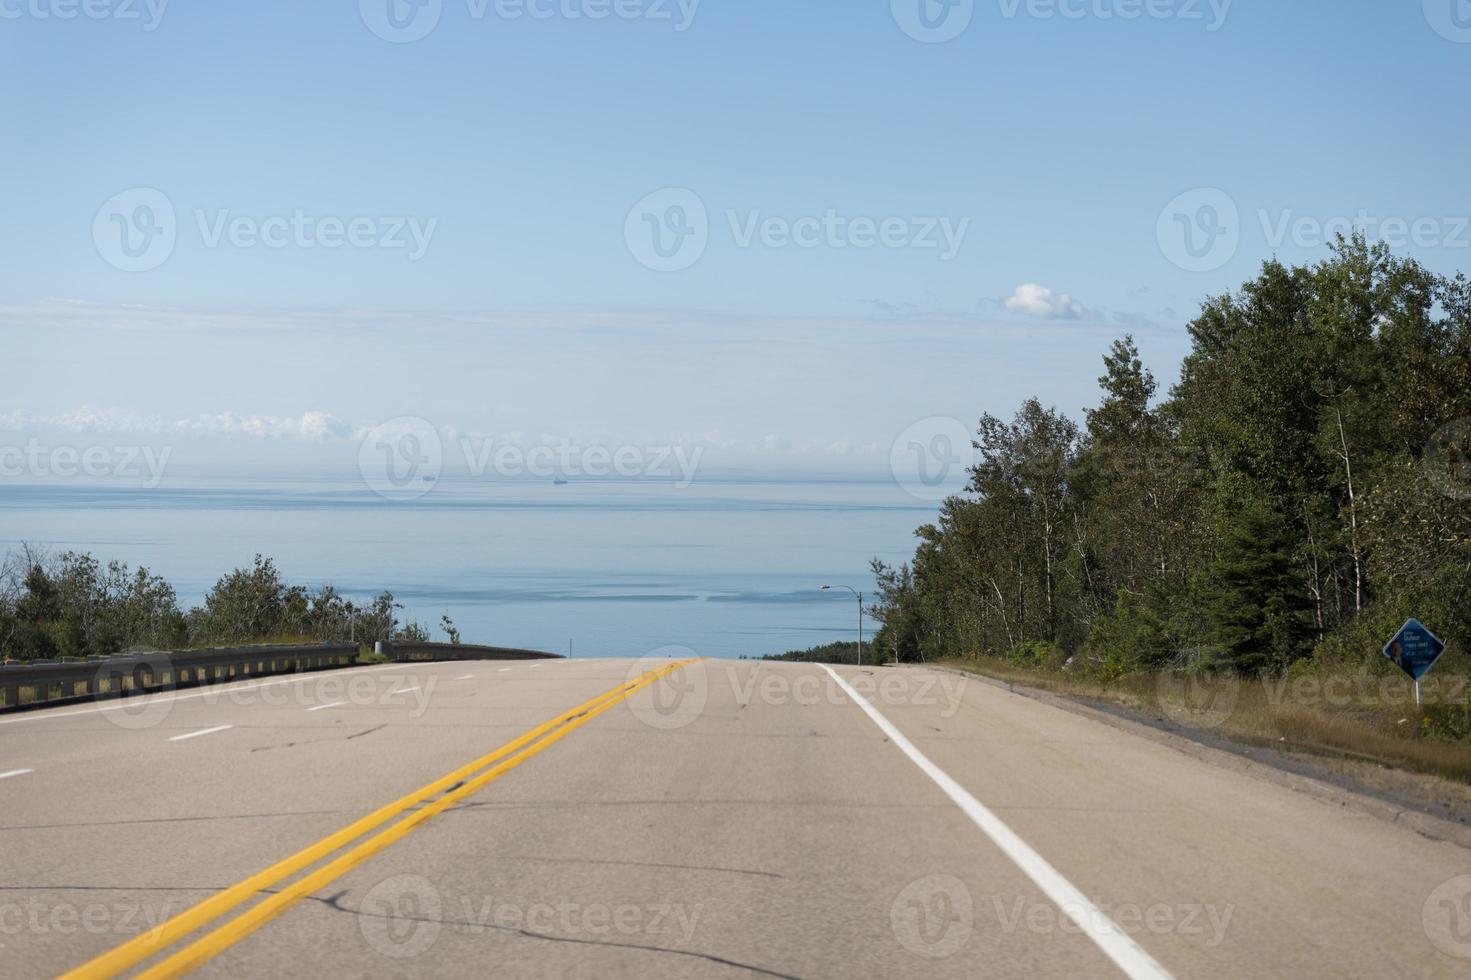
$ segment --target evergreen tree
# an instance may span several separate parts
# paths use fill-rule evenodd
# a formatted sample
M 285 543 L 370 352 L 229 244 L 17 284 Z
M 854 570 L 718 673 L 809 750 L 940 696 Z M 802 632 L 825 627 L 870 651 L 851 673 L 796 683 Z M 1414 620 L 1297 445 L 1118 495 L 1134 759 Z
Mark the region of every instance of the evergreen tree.
M 1307 618 L 1308 602 L 1302 568 L 1297 558 L 1297 541 L 1293 525 L 1270 500 L 1253 491 L 1238 477 L 1223 489 L 1237 497 L 1227 505 L 1218 533 L 1217 554 L 1207 573 L 1203 609 L 1211 628 L 1211 638 L 1223 666 L 1240 673 L 1253 674 L 1281 671 L 1311 650 L 1311 636 Z

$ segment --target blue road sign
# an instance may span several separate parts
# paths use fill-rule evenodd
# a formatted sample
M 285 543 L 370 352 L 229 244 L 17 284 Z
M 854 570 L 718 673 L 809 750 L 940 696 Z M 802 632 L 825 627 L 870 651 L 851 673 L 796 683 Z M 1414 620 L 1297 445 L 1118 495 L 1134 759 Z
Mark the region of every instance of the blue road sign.
M 1427 674 L 1445 651 L 1446 645 L 1417 620 L 1411 618 L 1382 650 L 1385 656 L 1417 682 Z

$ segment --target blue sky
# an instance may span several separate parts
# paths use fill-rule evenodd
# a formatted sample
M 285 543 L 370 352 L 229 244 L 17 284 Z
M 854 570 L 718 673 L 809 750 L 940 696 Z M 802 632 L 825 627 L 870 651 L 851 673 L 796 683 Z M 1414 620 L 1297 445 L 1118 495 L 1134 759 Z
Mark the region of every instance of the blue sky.
M 387 0 L 225 3 L 98 0 L 76 17 L 79 0 L 0 0 L 0 78 L 8 94 L 0 172 L 0 328 L 19 363 L 0 398 L 0 428 L 111 432 L 145 430 L 242 437 L 231 453 L 266 457 L 405 413 L 460 431 L 613 440 L 704 439 L 744 465 L 878 465 L 901 429 L 922 418 L 1008 412 L 1032 392 L 1076 415 L 1093 399 L 1101 352 L 1129 329 L 1166 379 L 1187 347 L 1183 326 L 1202 298 L 1239 285 L 1265 257 L 1312 261 L 1335 220 L 1360 220 L 1438 272 L 1471 268 L 1465 93 L 1471 47 L 1471 3 L 1281 0 L 960 0 L 950 13 L 936 1 L 538 0 L 534 18 L 519 0 L 428 0 L 433 30 L 406 44 L 380 38 Z M 638 234 L 695 229 L 666 272 Z M 921 2 L 940 31 L 966 27 L 943 44 L 911 37 Z M 393 0 L 402 23 L 427 30 L 404 0 Z M 125 231 L 142 256 L 118 251 Z

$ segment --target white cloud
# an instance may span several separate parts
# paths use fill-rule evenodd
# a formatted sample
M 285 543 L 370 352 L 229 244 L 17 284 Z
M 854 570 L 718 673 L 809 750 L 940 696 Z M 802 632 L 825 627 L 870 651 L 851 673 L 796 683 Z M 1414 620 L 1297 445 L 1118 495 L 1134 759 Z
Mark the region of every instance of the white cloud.
M 229 412 L 211 415 L 202 415 L 193 419 L 177 421 L 173 426 L 176 431 L 201 434 L 266 438 L 294 438 L 309 441 L 343 440 L 351 438 L 356 430 L 349 424 L 329 413 L 310 410 L 298 418 L 255 415 L 239 415 Z
M 298 423 L 300 433 L 305 437 L 313 439 L 323 439 L 332 438 L 343 439 L 352 437 L 354 433 L 353 427 L 330 413 L 315 411 L 310 411 L 303 414 Z
M 233 461 L 355 460 L 359 439 L 390 415 L 419 416 L 439 430 L 446 455 L 461 456 L 461 439 L 500 445 L 671 446 L 709 450 L 709 463 L 757 473 L 764 465 L 886 473 L 893 419 L 999 412 L 1033 393 L 1056 402 L 1093 381 L 1108 336 L 1080 337 L 1055 357 L 1055 333 L 1111 327 L 1110 315 L 1039 286 L 1027 286 L 962 309 L 902 306 L 843 316 L 759 316 L 698 310 L 626 311 L 621 310 L 413 312 L 409 311 L 124 307 L 66 300 L 0 301 L 0 336 L 33 369 L 15 374 L 0 401 L 0 445 L 33 434 L 55 442 L 78 442 L 74 430 L 97 432 L 96 441 L 167 441 L 183 454 Z M 136 378 L 163 362 L 179 375 L 179 384 L 138 389 Z M 362 385 L 362 377 L 433 379 L 417 387 Z M 976 394 L 974 364 L 996 365 L 983 395 Z M 892 388 L 895 373 L 926 378 L 925 385 Z M 852 399 L 853 390 L 886 390 L 884 400 Z M 546 383 L 546 364 L 557 364 L 555 384 Z M 346 364 L 351 370 L 323 372 L 322 364 Z
M 792 444 L 789 439 L 773 434 L 767 434 L 762 441 L 762 446 L 765 451 L 770 452 L 786 452 L 791 450 Z
M 21 410 L 0 414 L 0 430 L 21 432 L 39 428 L 57 429 L 68 432 L 157 433 L 166 429 L 166 423 L 160 417 L 113 409 L 98 411 L 86 406 L 82 406 L 58 415 L 49 416 Z
M 297 417 L 219 412 L 172 420 L 112 408 L 97 410 L 85 406 L 52 416 L 21 410 L 0 414 L 0 431 L 37 433 L 50 430 L 97 435 L 143 434 L 199 440 L 251 440 L 263 443 L 354 444 L 377 426 L 373 422 L 350 423 L 327 411 L 308 411 Z M 658 434 L 648 433 L 639 440 L 604 431 L 526 433 L 518 430 L 493 433 L 445 425 L 435 427 L 447 447 L 479 454 L 488 446 L 547 447 L 676 447 L 729 453 L 738 458 L 837 459 L 861 460 L 881 458 L 887 452 L 877 443 L 841 438 L 832 441 L 795 439 L 775 432 L 753 439 L 730 438 L 718 432 Z
M 298 418 L 254 415 L 238 415 L 228 412 L 169 421 L 155 415 L 145 415 L 114 408 L 98 410 L 84 406 L 56 415 L 47 415 L 21 410 L 0 414 L 0 430 L 23 432 L 33 430 L 54 429 L 72 433 L 149 434 L 169 433 L 214 436 L 251 436 L 261 438 L 293 438 L 306 441 L 349 440 L 359 434 L 358 429 L 328 412 L 308 411 Z
M 21 432 L 35 427 L 38 423 L 37 417 L 31 413 L 23 410 L 17 410 L 6 413 L 0 413 L 0 430 Z
M 93 432 L 98 431 L 128 433 L 157 433 L 164 427 L 164 421 L 156 416 L 147 416 L 115 409 L 96 411 L 86 406 L 65 413 L 54 420 L 58 427 L 71 432 Z
M 1083 306 L 1072 299 L 1068 293 L 1055 291 L 1047 287 L 1033 283 L 1018 285 L 1010 297 L 1003 301 L 1008 310 L 1046 319 L 1077 320 L 1084 318 L 1086 312 Z

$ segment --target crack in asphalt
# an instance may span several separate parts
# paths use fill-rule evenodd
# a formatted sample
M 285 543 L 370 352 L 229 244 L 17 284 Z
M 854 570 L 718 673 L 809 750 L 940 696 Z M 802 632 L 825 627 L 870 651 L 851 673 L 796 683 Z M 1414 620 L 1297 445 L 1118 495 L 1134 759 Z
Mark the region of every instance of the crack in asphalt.
M 323 810 L 189 816 L 32 824 L 0 825 L 0 831 L 56 830 L 77 828 L 104 827 L 263 819 L 277 819 L 323 815 L 361 814 L 359 810 L 333 809 Z M 671 805 L 704 806 L 830 807 L 848 809 L 883 810 L 887 809 L 948 810 L 948 804 L 857 804 L 834 802 L 808 802 L 729 800 L 676 801 Z M 563 806 L 642 806 L 671 804 L 666 800 L 630 800 L 626 801 L 559 801 L 542 803 L 489 801 L 463 803 L 445 812 L 455 812 L 486 808 L 501 809 L 534 809 Z M 463 782 L 446 790 L 446 794 L 461 786 Z
M 331 741 L 337 741 L 336 737 L 329 739 L 315 739 L 299 741 L 292 741 L 276 745 L 254 747 L 249 750 L 252 754 L 258 752 L 285 749 L 314 744 L 319 744 Z
M 398 914 L 385 915 L 349 908 L 341 904 L 341 900 L 348 892 L 344 890 L 326 898 L 311 896 L 311 900 L 348 915 L 381 919 L 397 922 L 403 921 L 452 926 L 491 931 L 549 942 L 617 948 L 692 958 L 783 980 L 802 980 L 802 978 L 711 954 L 642 944 L 549 935 L 521 928 L 469 922 L 448 918 L 431 918 Z
M 249 752 L 255 752 L 294 748 L 294 747 L 338 741 L 348 741 L 368 735 L 388 726 L 384 723 L 343 737 L 335 736 L 327 738 L 293 741 L 278 745 L 252 747 Z
M 553 858 L 531 855 L 499 855 L 490 859 L 504 862 L 517 861 L 563 864 L 626 866 L 736 874 L 785 880 L 785 876 L 774 872 L 745 869 L 670 863 L 592 859 L 586 858 Z M 198 892 L 221 891 L 232 886 L 226 885 L 178 886 L 133 885 L 129 886 L 46 885 L 0 885 L 0 893 L 24 891 L 169 891 Z M 260 889 L 259 894 L 274 894 L 277 889 Z

